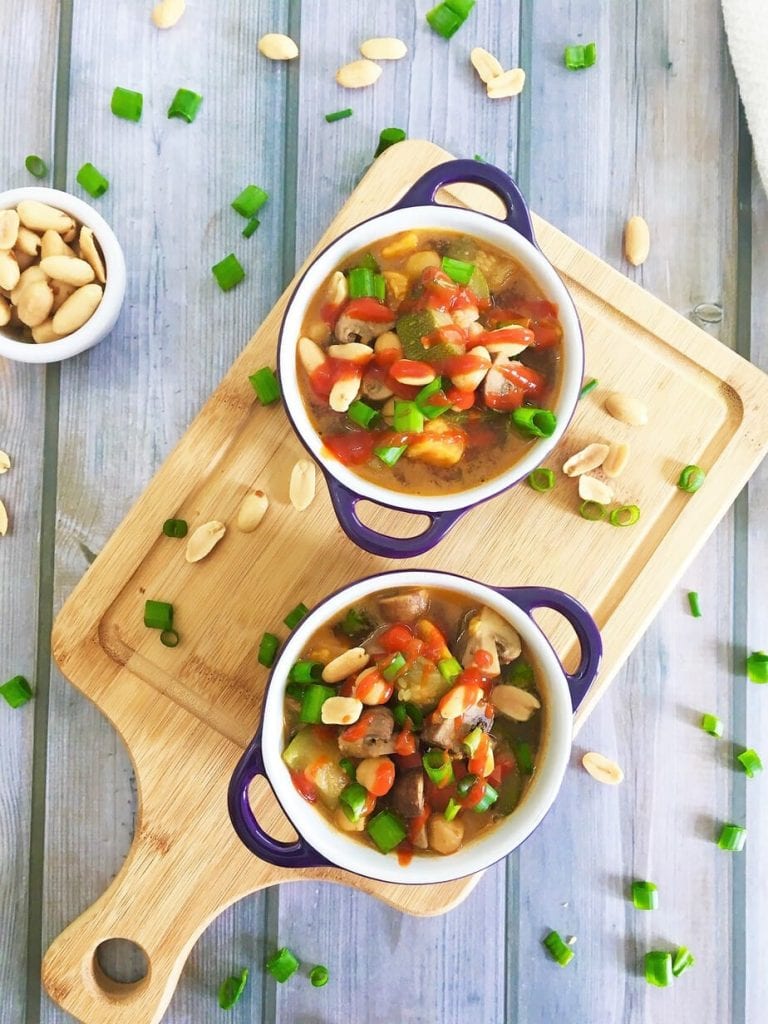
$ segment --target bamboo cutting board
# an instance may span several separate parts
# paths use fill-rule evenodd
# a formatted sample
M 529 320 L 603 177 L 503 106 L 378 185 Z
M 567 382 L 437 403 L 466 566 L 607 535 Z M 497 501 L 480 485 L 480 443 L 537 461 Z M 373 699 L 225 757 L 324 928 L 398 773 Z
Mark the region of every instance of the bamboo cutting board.
M 266 672 L 257 664 L 256 651 L 264 629 L 285 633 L 280 620 L 301 599 L 310 606 L 340 585 L 400 563 L 385 562 L 352 546 L 336 523 L 324 485 L 309 510 L 299 514 L 288 504 L 288 479 L 294 460 L 305 455 L 280 407 L 262 408 L 255 401 L 247 374 L 273 361 L 279 325 L 291 284 L 65 605 L 54 628 L 53 651 L 61 670 L 116 726 L 132 755 L 140 797 L 134 841 L 125 864 L 106 893 L 54 941 L 45 958 L 42 978 L 52 998 L 76 1018 L 89 1024 L 151 1024 L 160 1020 L 188 954 L 201 931 L 223 908 L 251 892 L 283 880 L 322 879 L 355 886 L 404 911 L 424 915 L 445 912 L 468 895 L 478 877 L 432 886 L 400 886 L 373 882 L 332 868 L 293 872 L 266 865 L 244 849 L 229 824 L 226 797 L 230 774 L 256 729 Z M 568 590 L 587 605 L 603 634 L 604 668 L 578 713 L 577 727 L 595 705 L 675 582 L 758 464 L 768 443 L 768 377 L 539 218 L 534 220 L 538 241 L 573 293 L 586 337 L 588 376 L 598 376 L 601 386 L 582 402 L 567 435 L 548 463 L 558 469 L 567 456 L 595 438 L 629 440 L 632 452 L 629 466 L 617 483 L 617 499 L 643 509 L 641 521 L 629 530 L 580 519 L 576 482 L 560 477 L 554 491 L 542 496 L 523 484 L 468 513 L 436 549 L 409 564 L 458 572 L 495 585 L 540 584 Z M 343 230 L 392 205 L 421 173 L 451 156 L 427 141 L 409 141 L 391 149 L 376 161 L 321 240 L 318 250 Z M 116 936 L 141 945 L 151 965 L 147 977 L 131 986 L 111 982 L 96 967 L 95 948 Z M 173 515 L 195 526 L 215 518 L 233 525 L 212 555 L 194 566 L 185 562 L 184 543 L 161 536 L 161 522 Z M 182 644 L 169 650 L 142 623 L 146 598 L 172 601 Z M 602 402 L 611 390 L 626 390 L 647 403 L 651 418 L 645 428 L 629 428 L 608 417 Z M 256 486 L 271 495 L 271 510 L 255 534 L 241 534 L 233 524 L 243 494 Z M 253 796 L 260 820 L 282 839 L 293 834 L 264 783 L 255 784 Z M 367 519 L 378 529 L 402 535 L 424 527 L 394 511 L 375 509 Z M 499 202 L 475 186 L 451 186 L 452 201 L 495 214 Z M 694 461 L 708 470 L 706 485 L 692 497 L 674 487 L 681 466 Z M 540 620 L 567 664 L 572 657 L 570 629 L 549 613 Z

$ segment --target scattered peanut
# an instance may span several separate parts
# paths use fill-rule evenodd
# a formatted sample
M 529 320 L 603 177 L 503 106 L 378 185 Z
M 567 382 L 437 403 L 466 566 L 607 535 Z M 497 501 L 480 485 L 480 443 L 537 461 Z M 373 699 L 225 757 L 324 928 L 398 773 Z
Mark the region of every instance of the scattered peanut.
M 335 271 L 331 276 L 326 291 L 327 301 L 333 305 L 339 305 L 346 301 L 348 294 L 348 284 L 346 276 L 342 271 Z
M 7 534 L 9 523 L 7 511 L 5 506 L 2 500 L 0 500 L 0 536 L 4 536 Z
M 63 241 L 62 236 L 57 232 L 52 230 L 48 230 L 43 233 L 41 244 L 41 260 L 54 256 L 65 256 L 74 257 L 75 253 L 73 249 Z
M 54 299 L 53 292 L 45 281 L 36 281 L 24 288 L 20 296 L 16 309 L 17 316 L 22 323 L 31 328 L 37 327 L 47 319 L 51 311 Z
M 258 48 L 262 55 L 271 60 L 278 61 L 284 61 L 293 59 L 297 57 L 299 53 L 298 45 L 287 35 L 276 33 L 270 33 L 261 37 L 258 43 Z
M 79 241 L 79 249 L 81 259 L 85 260 L 89 263 L 93 270 L 97 281 L 104 285 L 106 281 L 106 276 L 104 264 L 98 249 L 92 229 L 84 225 L 80 230 Z
M 328 324 L 323 321 L 318 320 L 307 328 L 307 333 L 306 337 L 313 342 L 322 343 L 328 341 L 331 334 L 331 330 Z
M 371 658 L 364 647 L 355 647 L 343 652 L 327 664 L 323 670 L 322 675 L 323 681 L 330 683 L 338 683 L 365 667 Z
M 11 250 L 0 250 L 0 288 L 10 292 L 17 284 L 21 273 L 15 253 Z
M 578 476 L 601 466 L 610 452 L 609 445 L 602 443 L 592 443 L 566 460 L 563 466 L 563 472 L 570 477 Z
M 363 705 L 361 701 L 355 698 L 339 696 L 334 696 L 324 701 L 321 708 L 321 719 L 324 724 L 335 725 L 350 725 L 357 721 L 362 713 Z
M 219 521 L 214 520 L 200 526 L 190 535 L 187 542 L 185 555 L 187 562 L 192 563 L 198 562 L 207 556 L 220 541 L 226 532 L 226 526 Z
M 479 387 L 491 366 L 491 356 L 488 350 L 483 345 L 478 345 L 471 349 L 471 355 L 479 358 L 483 360 L 483 365 L 475 369 L 470 370 L 452 375 L 451 380 L 453 384 L 459 391 L 466 392 L 473 392 Z
M 641 216 L 633 216 L 626 222 L 624 237 L 624 248 L 627 261 L 634 266 L 642 265 L 648 257 L 650 248 L 650 235 L 648 223 Z
M 480 47 L 474 47 L 470 54 L 470 60 L 475 70 L 483 82 L 487 84 L 492 80 L 501 76 L 504 72 L 503 67 L 496 57 L 488 51 Z
M 623 442 L 611 443 L 608 455 L 602 465 L 603 471 L 607 477 L 612 479 L 618 477 L 624 469 L 628 461 L 630 449 L 628 444 Z
M 364 58 L 342 66 L 336 73 L 336 81 L 340 86 L 351 89 L 367 87 L 375 83 L 383 72 L 381 66 L 368 59 Z
M 22 224 L 33 231 L 42 232 L 50 229 L 63 235 L 75 228 L 75 221 L 67 214 L 49 205 L 33 200 L 24 200 L 18 204 L 17 211 Z
M 241 532 L 251 533 L 259 526 L 269 507 L 269 501 L 264 491 L 258 490 L 246 495 L 241 504 L 237 514 L 236 525 Z
M 391 331 L 387 331 L 378 336 L 374 344 L 374 350 L 376 354 L 380 355 L 386 352 L 393 352 L 402 353 L 402 346 L 399 338 L 397 334 Z
M 399 60 L 407 54 L 407 45 L 397 37 L 376 37 L 364 41 L 360 46 L 360 51 L 363 57 L 373 61 L 382 60 Z
M 541 707 L 540 702 L 536 696 L 528 691 L 511 685 L 502 684 L 494 688 L 491 695 L 491 701 L 496 710 L 507 717 L 517 721 L 524 722 L 529 720 L 535 711 Z
M 41 237 L 34 232 L 24 227 L 20 227 L 15 245 L 17 257 L 22 254 L 35 257 L 41 249 Z
M 406 367 L 404 366 L 397 369 L 390 368 L 390 375 L 401 384 L 412 386 L 422 387 L 434 380 L 437 375 L 436 371 L 427 364 L 409 361 L 412 365 Z
M 613 500 L 614 494 L 613 489 L 600 480 L 585 473 L 579 476 L 579 486 L 578 484 L 579 496 L 585 501 L 592 501 L 602 505 L 607 505 Z
M 161 29 L 167 29 L 175 26 L 185 12 L 186 4 L 186 0 L 161 0 L 154 8 L 151 15 L 151 19 L 155 26 Z
M 70 284 L 66 284 L 60 281 L 49 281 L 49 285 L 54 295 L 53 310 L 55 313 L 63 304 L 76 290 L 75 286 Z
M 361 376 L 357 375 L 343 378 L 335 382 L 330 390 L 329 401 L 330 408 L 337 412 L 346 412 L 351 404 L 357 396 L 360 386 Z
M 587 772 L 597 781 L 610 785 L 616 785 L 622 782 L 624 773 L 618 764 L 598 752 L 587 752 L 582 759 L 582 763 Z
M 19 215 L 14 209 L 0 211 L 0 249 L 7 250 L 14 248 L 17 242 L 20 223 Z
M 9 455 L 4 451 L 0 450 L 0 475 L 6 473 L 11 467 L 11 461 Z
M 61 336 L 53 329 L 53 323 L 52 319 L 47 319 L 41 324 L 32 328 L 32 338 L 35 343 L 47 343 L 53 341 L 60 340 Z
M 605 399 L 605 409 L 613 418 L 632 426 L 645 426 L 648 421 L 648 409 L 642 401 L 624 393 L 618 392 L 613 392 Z
M 361 365 L 368 363 L 373 357 L 373 348 L 360 342 L 349 342 L 344 344 L 334 344 L 329 346 L 327 350 L 328 355 L 333 358 Z
M 312 502 L 315 496 L 316 482 L 316 471 L 314 461 L 303 459 L 296 462 L 291 473 L 289 489 L 290 502 L 297 511 L 304 511 Z
M 510 97 L 515 96 L 521 93 L 524 87 L 525 81 L 525 72 L 522 68 L 517 68 L 506 71 L 487 82 L 487 95 L 493 99 Z
M 302 365 L 309 376 L 313 373 L 325 362 L 325 355 L 319 345 L 314 341 L 302 335 L 298 342 L 298 355 Z
M 40 269 L 49 277 L 78 287 L 88 284 L 93 281 L 95 276 L 93 268 L 86 260 L 64 256 L 52 256 L 41 260 Z
M 6 325 L 10 322 L 11 316 L 11 307 L 7 300 L 4 297 L 0 296 L 0 328 Z
M 88 321 L 100 304 L 103 292 L 101 286 L 97 284 L 88 284 L 76 290 L 69 298 L 67 298 L 55 314 L 53 320 L 53 329 L 61 335 L 67 335 L 72 333 Z
M 47 282 L 47 277 L 38 265 L 33 265 L 21 272 L 19 279 L 15 287 L 11 290 L 10 297 L 11 304 L 16 306 L 24 289 L 29 285 L 37 281 Z

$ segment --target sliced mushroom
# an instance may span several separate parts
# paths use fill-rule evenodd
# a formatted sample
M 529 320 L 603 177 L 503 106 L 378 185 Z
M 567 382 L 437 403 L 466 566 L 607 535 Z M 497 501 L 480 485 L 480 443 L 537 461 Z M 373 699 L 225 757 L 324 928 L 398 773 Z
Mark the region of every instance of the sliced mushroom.
M 394 720 L 392 712 L 386 707 L 377 707 L 365 710 L 360 721 L 364 721 L 366 728 L 365 734 L 358 739 L 346 739 L 343 731 L 337 741 L 342 754 L 346 756 L 363 758 L 381 756 L 393 753 L 394 747 L 392 736 L 394 729 Z
M 381 615 L 388 622 L 403 622 L 408 623 L 413 622 L 427 614 L 430 603 L 429 592 L 425 589 L 419 589 L 386 597 L 379 598 L 378 604 Z
M 369 344 L 382 334 L 391 330 L 395 322 L 394 316 L 390 321 L 380 323 L 354 319 L 343 312 L 336 324 L 334 332 L 338 341 L 343 344 L 354 342 Z
M 390 801 L 394 810 L 407 819 L 419 817 L 423 812 L 425 804 L 424 783 L 424 775 L 421 769 L 414 769 L 397 778 L 391 791 Z
M 480 650 L 486 651 L 491 657 L 491 665 L 483 668 L 484 675 L 493 676 L 500 675 L 500 663 L 509 663 L 521 654 L 521 644 L 519 636 L 515 629 L 497 613 L 488 607 L 483 607 L 479 612 L 469 618 L 464 635 L 465 646 L 462 660 L 462 664 L 466 667 L 473 664 L 476 652 Z

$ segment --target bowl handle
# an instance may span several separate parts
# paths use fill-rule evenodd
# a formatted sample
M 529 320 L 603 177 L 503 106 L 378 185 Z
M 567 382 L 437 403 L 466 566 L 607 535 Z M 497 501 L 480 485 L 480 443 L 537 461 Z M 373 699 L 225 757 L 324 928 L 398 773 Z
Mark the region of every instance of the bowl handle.
M 372 554 L 387 558 L 399 558 L 414 557 L 425 553 L 438 543 L 467 509 L 462 509 L 431 513 L 422 513 L 430 519 L 430 524 L 425 531 L 415 537 L 405 538 L 398 538 L 377 532 L 364 524 L 356 514 L 356 504 L 362 499 L 330 475 L 326 474 L 328 487 L 333 507 L 340 525 L 349 538 L 357 545 Z
M 571 674 L 565 672 L 571 695 L 573 710 L 577 710 L 598 672 L 602 656 L 602 642 L 599 630 L 592 617 L 585 607 L 573 597 L 557 589 L 544 587 L 515 587 L 511 588 L 494 588 L 502 595 L 530 615 L 535 608 L 550 608 L 564 616 L 572 626 L 580 643 L 581 657 L 578 668 Z
M 300 836 L 295 842 L 285 842 L 277 840 L 266 833 L 257 820 L 251 807 L 248 794 L 250 784 L 257 775 L 263 776 L 268 782 L 261 750 L 261 729 L 239 762 L 230 782 L 228 796 L 228 805 L 230 817 L 235 830 L 245 846 L 264 861 L 283 868 L 309 868 L 331 864 Z
M 507 213 L 503 221 L 536 246 L 531 218 L 527 205 L 516 183 L 504 172 L 493 165 L 470 159 L 458 159 L 441 164 L 426 172 L 406 193 L 392 209 L 399 209 L 417 206 L 436 205 L 435 196 L 439 189 L 453 183 L 466 182 L 486 187 L 497 195 L 505 204 Z

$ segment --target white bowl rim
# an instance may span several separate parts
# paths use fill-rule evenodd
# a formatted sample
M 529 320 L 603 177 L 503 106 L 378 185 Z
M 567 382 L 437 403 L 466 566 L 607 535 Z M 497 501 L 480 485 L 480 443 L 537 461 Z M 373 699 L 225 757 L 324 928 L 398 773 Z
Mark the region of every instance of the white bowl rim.
M 564 670 L 546 636 L 528 614 L 490 586 L 456 574 L 432 570 L 394 570 L 362 579 L 328 596 L 303 620 L 284 646 L 270 674 L 265 695 L 260 736 L 262 755 L 268 780 L 280 805 L 302 838 L 333 865 L 376 880 L 405 884 L 428 884 L 454 880 L 484 870 L 519 846 L 538 826 L 557 796 L 570 757 L 572 737 L 572 702 Z M 383 855 L 341 832 L 297 793 L 283 759 L 283 700 L 288 671 L 315 630 L 347 606 L 365 596 L 395 587 L 426 586 L 453 591 L 488 604 L 517 628 L 542 673 L 543 706 L 545 710 L 542 744 L 537 759 L 537 771 L 522 803 L 509 818 L 456 853 L 445 857 L 414 857 L 408 866 L 400 865 L 395 854 Z
M 8 209 L 25 200 L 34 200 L 48 204 L 74 216 L 80 223 L 92 228 L 104 256 L 106 279 L 102 301 L 90 319 L 78 330 L 60 340 L 39 344 L 18 341 L 0 329 L 0 357 L 27 363 L 49 363 L 64 360 L 80 353 L 100 342 L 112 330 L 122 307 L 126 286 L 126 270 L 124 254 L 115 234 L 104 218 L 87 202 L 65 191 L 45 186 L 25 186 L 0 192 L 0 210 Z

